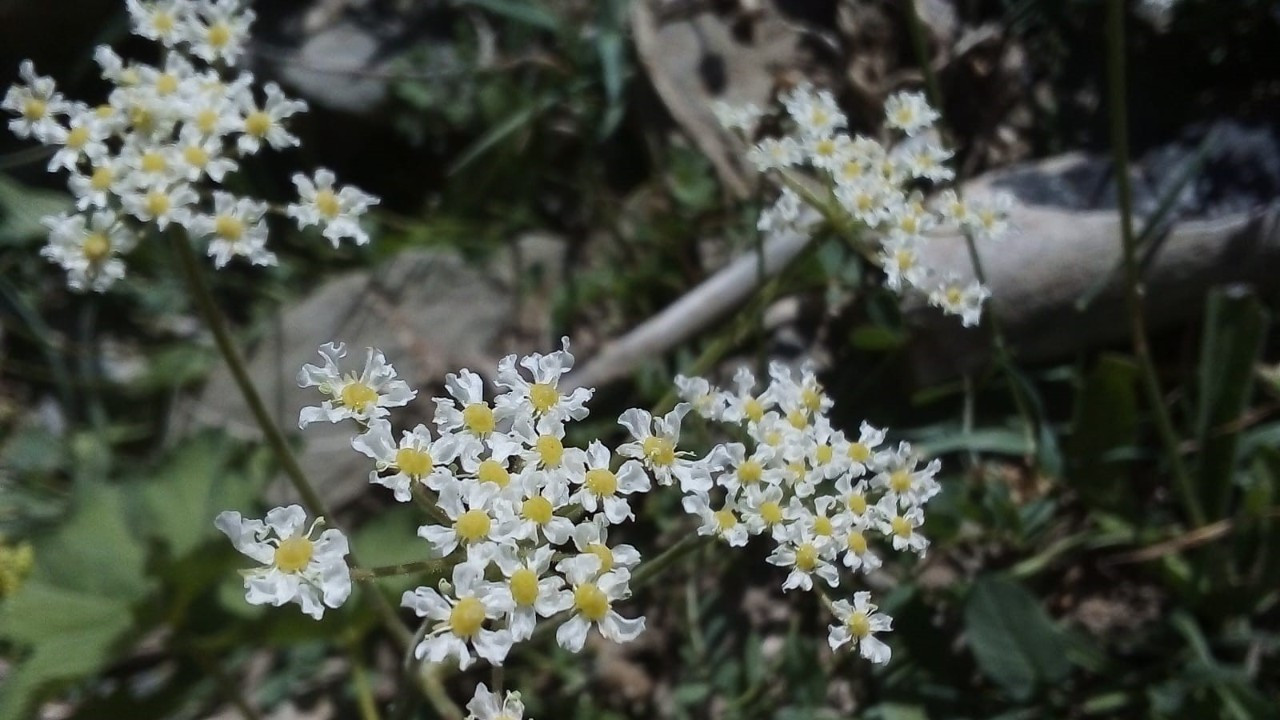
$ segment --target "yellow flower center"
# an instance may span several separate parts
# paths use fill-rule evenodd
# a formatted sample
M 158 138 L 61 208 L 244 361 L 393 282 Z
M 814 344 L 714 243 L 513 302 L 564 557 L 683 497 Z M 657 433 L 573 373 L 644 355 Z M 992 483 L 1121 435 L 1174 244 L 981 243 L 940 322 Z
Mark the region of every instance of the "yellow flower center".
M 614 566 L 614 556 L 611 549 L 602 543 L 596 542 L 588 544 L 587 551 L 597 556 L 600 561 L 600 573 L 609 572 Z
M 507 469 L 500 463 L 492 459 L 488 459 L 481 462 L 477 469 L 477 476 L 480 481 L 492 483 L 501 488 L 505 488 L 510 483 L 510 475 Z
M 545 525 L 550 522 L 553 516 L 553 507 L 551 502 L 546 498 L 542 496 L 534 496 L 523 501 L 521 511 L 522 517 L 541 526 Z
M 643 442 L 643 450 L 644 454 L 652 464 L 659 466 L 669 466 L 674 464 L 676 458 L 674 443 L 668 438 L 657 436 L 648 436 Z
M 461 539 L 467 542 L 473 542 L 488 536 L 491 528 L 491 521 L 488 515 L 482 510 L 474 509 L 461 514 L 454 524 L 454 530 Z
M 543 435 L 538 437 L 535 447 L 542 465 L 549 468 L 556 468 L 560 466 L 564 455 L 564 446 L 560 439 L 551 435 Z
M 738 521 L 730 509 L 722 509 L 715 512 L 714 515 L 719 531 L 723 533 L 732 529 L 737 525 Z
M 494 432 L 496 421 L 492 410 L 486 403 L 473 403 L 466 406 L 462 412 L 463 423 L 468 430 L 477 436 L 484 436 Z
M 554 386 L 544 383 L 536 383 L 530 386 L 529 394 L 530 400 L 535 412 L 541 414 L 546 412 L 557 405 L 560 399 L 558 391 Z
M 214 109 L 206 108 L 199 111 L 195 117 L 195 122 L 196 126 L 201 133 L 210 134 L 216 129 L 220 116 Z
M 171 94 L 177 91 L 179 84 L 178 78 L 173 75 L 168 73 L 164 73 L 157 77 L 155 84 L 156 91 L 159 95 L 164 96 Z
M 248 114 L 244 121 L 244 129 L 247 134 L 259 138 L 265 137 L 273 125 L 273 120 L 265 111 L 258 110 Z
M 157 190 L 153 190 L 146 195 L 145 202 L 146 209 L 154 218 L 165 214 L 169 211 L 171 205 L 169 197 L 163 191 Z
M 341 205 L 338 197 L 330 188 L 322 188 L 317 190 L 314 203 L 318 211 L 325 217 L 331 220 L 339 216 L 341 212 Z
M 804 407 L 810 412 L 816 412 L 821 409 L 821 404 L 822 396 L 815 388 L 804 388 L 801 394 L 801 401 Z
M 482 601 L 472 596 L 468 596 L 459 599 L 457 603 L 450 612 L 448 623 L 449 627 L 453 634 L 460 637 L 469 638 L 478 634 L 486 618 L 486 611 Z
M 864 169 L 860 162 L 854 161 L 849 161 L 844 164 L 841 170 L 843 177 L 850 180 L 855 179 L 864 174 Z
M 788 465 L 787 469 L 791 476 L 792 483 L 799 483 L 806 479 L 807 473 L 807 468 L 803 462 L 795 462 Z
M 748 459 L 741 464 L 738 469 L 738 474 L 739 480 L 742 484 L 747 485 L 755 484 L 761 481 L 763 474 L 763 467 L 759 462 L 753 459 Z
M 788 413 L 787 420 L 792 427 L 798 430 L 804 429 L 808 423 L 808 419 L 805 413 L 797 409 Z
M 95 108 L 95 113 L 98 118 L 104 120 L 112 118 L 115 114 L 115 108 L 109 104 L 101 104 Z
M 816 568 L 818 559 L 818 552 L 816 547 L 811 543 L 806 542 L 799 545 L 796 549 L 795 567 L 804 572 L 810 572 Z
M 914 252 L 905 249 L 896 251 L 895 256 L 896 263 L 900 269 L 904 271 L 913 267 L 916 261 Z
M 763 404 L 758 400 L 754 398 L 748 398 L 743 405 L 743 412 L 750 421 L 755 422 L 759 422 L 763 417 L 765 410 Z
M 282 540 L 275 550 L 273 562 L 276 568 L 283 572 L 290 573 L 295 573 L 304 569 L 309 563 L 313 554 L 313 543 L 307 538 L 303 536 L 296 536 Z
M 847 498 L 846 502 L 851 512 L 857 515 L 862 515 L 866 512 L 868 505 L 866 497 L 860 493 L 853 493 Z
M 430 474 L 434 468 L 434 462 L 430 453 L 411 447 L 398 448 L 395 457 L 395 465 L 402 472 L 412 477 L 421 478 Z
M 910 107 L 905 105 L 898 108 L 895 114 L 896 123 L 901 126 L 907 126 L 911 125 L 914 118 L 914 113 Z
M 866 552 L 868 548 L 868 543 L 864 534 L 860 531 L 854 530 L 849 533 L 847 540 L 847 545 L 848 549 L 856 554 L 862 554 Z
M 823 536 L 830 536 L 833 531 L 832 521 L 827 516 L 816 516 L 814 522 L 814 531 L 816 535 Z
M 774 447 L 779 446 L 783 440 L 783 436 L 780 431 L 774 430 L 770 430 L 765 436 L 765 441 L 767 445 Z
M 861 442 L 851 444 L 848 450 L 848 456 L 853 460 L 863 464 L 871 458 L 871 451 L 869 447 Z
M 160 153 L 152 151 L 142 155 L 140 162 L 140 166 L 143 171 L 150 174 L 157 174 L 162 173 L 167 169 L 168 165 L 167 159 Z
M 825 138 L 815 143 L 815 154 L 820 156 L 827 157 L 834 155 L 836 148 L 836 144 L 832 138 Z
M 889 484 L 891 490 L 896 493 L 901 494 L 907 492 L 911 487 L 911 475 L 904 469 L 894 470 L 890 475 Z
M 348 383 L 341 391 L 339 397 L 340 403 L 345 407 L 357 412 L 363 412 L 370 406 L 376 403 L 378 396 L 377 392 L 367 384 L 358 380 Z
M 782 522 L 783 518 L 782 508 L 779 503 L 772 501 L 766 501 L 761 504 L 759 509 L 761 518 L 769 525 L 774 525 Z
M 610 602 L 605 594 L 599 587 L 592 583 L 585 583 L 574 587 L 574 605 L 578 612 L 589 620 L 597 622 L 605 618 L 610 610 Z
M 147 109 L 139 106 L 134 106 L 129 109 L 129 119 L 134 128 L 140 132 L 145 133 L 151 132 L 154 128 L 154 117 Z
M 606 469 L 592 469 L 587 471 L 585 479 L 585 485 L 589 491 L 598 496 L 607 497 L 615 495 L 617 491 L 618 487 L 617 479 L 614 473 Z
M 819 464 L 824 465 L 831 462 L 834 452 L 833 447 L 827 444 L 823 444 L 818 446 L 815 451 L 815 458 Z
M 861 639 L 867 637 L 871 632 L 870 622 L 865 612 L 859 611 L 854 611 L 849 617 L 846 622 L 848 628 L 851 634 L 856 638 Z
M 913 531 L 911 523 L 901 516 L 894 516 L 890 523 L 893 533 L 898 536 L 904 538 L 908 538 L 912 535 Z
M 82 149 L 87 143 L 90 138 L 89 130 L 82 126 L 71 129 L 68 134 L 66 139 L 65 144 L 69 149 L 78 150 Z
M 176 19 L 172 13 L 161 11 L 157 11 L 152 15 L 151 24 L 154 30 L 160 35 L 166 35 L 172 32 L 176 26 Z
M 512 597 L 516 604 L 520 606 L 531 606 L 536 602 L 539 592 L 537 574 L 531 569 L 522 567 L 516 570 L 512 575 L 509 581 L 509 586 Z
M 110 167 L 100 167 L 95 169 L 90 178 L 90 185 L 93 190 L 103 192 L 109 189 L 114 179 L 114 173 Z
M 208 163 L 210 159 L 209 154 L 200 146 L 193 145 L 185 147 L 183 151 L 184 160 L 190 165 L 194 167 L 203 169 Z
M 219 21 L 210 26 L 206 32 L 206 39 L 209 45 L 215 49 L 221 49 L 228 45 L 232 39 L 232 31 L 229 25 L 225 22 Z
M 961 289 L 957 287 L 948 287 L 945 291 L 945 297 L 948 303 L 952 305 L 956 305 L 960 304 L 963 297 L 963 294 Z
M 34 121 L 42 119 L 47 114 L 47 103 L 41 99 L 35 98 L 29 98 L 24 102 L 22 113 L 25 119 L 29 121 Z
M 234 242 L 239 241 L 243 236 L 245 229 L 245 225 L 240 219 L 233 216 L 224 215 L 220 215 L 216 217 L 214 225 L 215 234 L 227 240 Z
M 86 259 L 93 263 L 98 263 L 108 256 L 112 247 L 109 238 L 103 233 L 95 232 L 87 235 L 84 239 L 82 245 L 82 251 Z

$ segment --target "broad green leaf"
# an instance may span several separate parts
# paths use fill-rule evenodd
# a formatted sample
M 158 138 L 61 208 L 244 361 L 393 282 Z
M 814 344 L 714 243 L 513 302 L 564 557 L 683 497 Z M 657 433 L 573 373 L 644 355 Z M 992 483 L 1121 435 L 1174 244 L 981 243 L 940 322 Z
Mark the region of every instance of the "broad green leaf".
M 219 511 L 241 507 L 249 503 L 252 487 L 242 474 L 229 467 L 230 448 L 218 435 L 208 434 L 186 441 L 154 474 L 142 491 L 143 511 L 139 518 L 146 518 L 145 534 L 158 540 L 168 547 L 170 559 L 182 559 L 204 542 L 218 534 L 213 522 Z
M 1231 425 L 1240 419 L 1252 395 L 1255 376 L 1254 369 L 1261 354 L 1269 322 L 1269 314 L 1255 294 L 1237 287 L 1214 290 L 1208 300 L 1199 362 L 1196 436 L 1200 450 L 1197 469 L 1200 500 L 1209 521 L 1224 517 L 1231 496 L 1240 430 Z
M 149 589 L 145 579 L 144 550 L 141 539 L 145 530 L 130 523 L 126 511 L 124 494 L 121 488 L 98 483 L 83 484 L 75 499 L 75 508 L 67 521 L 51 537 L 36 543 L 36 566 L 32 577 L 49 585 L 104 598 L 113 598 L 128 602 L 140 599 Z
M 1138 402 L 1137 391 L 1140 372 L 1135 362 L 1124 356 L 1107 354 L 1100 357 L 1096 365 L 1087 375 L 1079 396 L 1069 447 L 1074 466 L 1072 484 L 1091 506 L 1111 511 L 1132 505 L 1132 493 L 1125 482 L 1127 477 L 1126 466 L 1115 461 L 1113 451 L 1134 445 L 1137 439 L 1138 421 Z
M 1000 576 L 987 575 L 979 578 L 970 593 L 965 610 L 965 626 L 968 640 L 980 667 L 987 676 L 1002 687 L 1015 699 L 1027 700 L 1041 687 L 1064 680 L 1070 669 L 1061 633 L 1040 606 L 1036 597 L 1019 584 Z

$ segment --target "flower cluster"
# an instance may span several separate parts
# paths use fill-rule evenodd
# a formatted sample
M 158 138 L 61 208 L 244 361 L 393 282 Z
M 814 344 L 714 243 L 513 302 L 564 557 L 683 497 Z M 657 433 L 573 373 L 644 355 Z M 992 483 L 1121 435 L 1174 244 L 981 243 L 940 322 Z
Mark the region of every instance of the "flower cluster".
M 215 526 L 227 536 L 237 550 L 265 566 L 243 572 L 247 603 L 279 606 L 295 601 L 307 615 L 320 620 L 326 607 L 337 608 L 345 602 L 351 591 L 350 570 L 344 558 L 349 552 L 347 538 L 338 529 L 326 529 L 313 539 L 316 529 L 324 522 L 321 517 L 308 526 L 305 511 L 298 504 L 269 510 L 264 520 L 243 518 L 239 512 L 225 510 L 216 517 Z
M 866 229 L 878 239 L 869 252 L 884 272 L 886 285 L 899 294 L 911 288 L 928 296 L 929 301 L 947 313 L 960 316 L 965 325 L 977 325 L 989 291 L 979 283 L 943 276 L 922 264 L 920 249 L 934 230 L 948 223 L 977 238 L 998 238 L 1007 234 L 1010 197 L 1001 194 L 988 201 L 962 200 L 953 190 L 942 193 L 932 202 L 926 202 L 918 187 L 952 180 L 955 174 L 946 164 L 953 154 L 939 144 L 932 129 L 939 116 L 920 93 L 901 92 L 889 98 L 885 106 L 886 124 L 899 138 L 888 146 L 872 138 L 846 132 L 847 121 L 831 94 L 802 84 L 780 98 L 795 131 L 784 136 L 763 138 L 750 149 L 748 158 L 760 172 L 779 172 L 785 181 L 777 202 L 762 212 L 757 225 L 762 232 L 800 231 L 806 199 L 800 197 L 807 182 L 789 173 L 807 168 L 813 171 L 825 196 L 816 200 L 858 228 Z M 731 107 L 721 105 L 715 109 L 723 126 L 752 138 L 763 112 L 755 106 Z
M 450 580 L 404 593 L 402 603 L 431 624 L 415 653 L 431 663 L 453 658 L 464 669 L 477 657 L 501 665 L 513 643 L 529 638 L 541 620 L 563 615 L 556 641 L 569 651 L 580 651 L 592 626 L 615 643 L 630 641 L 644 629 L 644 618 L 626 619 L 613 606 L 629 597 L 631 573 L 641 558 L 631 545 L 609 545 L 609 528 L 634 517 L 628 497 L 650 490 L 649 465 L 619 449 L 619 459 L 599 440 L 580 448 L 565 445 L 566 425 L 587 417 L 590 389 L 562 390 L 560 380 L 575 362 L 566 338 L 560 351 L 523 357 L 508 356 L 499 363 L 492 402 L 486 398 L 484 379 L 468 370 L 446 376 L 447 397 L 434 398 L 434 429 L 421 424 L 396 434 L 387 418 L 388 408 L 404 405 L 415 396 L 378 351 L 370 349 L 362 371 L 344 374 L 339 364 L 345 353 L 341 344 L 322 347 L 323 366 L 306 365 L 299 376 L 299 385 L 318 388 L 328 399 L 301 412 L 299 423 L 355 421 L 361 431 L 352 438 L 353 448 L 371 459 L 370 483 L 389 488 L 402 503 L 418 496 L 439 509 L 439 515 L 418 529 L 435 556 L 453 562 Z
M 77 212 L 44 218 L 51 235 L 41 254 L 66 270 L 70 288 L 103 291 L 126 273 L 122 255 L 132 250 L 150 229 L 184 228 L 193 239 L 201 240 L 218 268 L 239 256 L 256 265 L 274 265 L 277 257 L 266 247 L 268 204 L 208 187 L 222 185 L 244 159 L 268 147 L 279 150 L 300 144 L 285 126 L 290 118 L 306 109 L 305 103 L 287 98 L 278 86 L 269 82 L 258 94 L 251 74 L 230 72 L 244 51 L 253 14 L 238 0 L 129 0 L 127 6 L 134 32 L 163 46 L 163 57 L 156 66 L 126 61 L 105 45 L 94 52 L 103 78 L 113 86 L 104 103 L 94 106 L 64 98 L 51 78 L 38 76 L 31 61 L 21 63 L 20 82 L 8 90 L 0 107 L 17 115 L 8 126 L 20 138 L 31 138 L 53 149 L 49 171 L 67 170 Z M 369 242 L 357 218 L 379 200 L 352 187 L 338 188 L 332 173 L 320 168 L 312 176 L 294 175 L 299 197 L 283 211 L 302 228 L 317 224 L 335 247 L 341 239 Z
M 856 440 L 832 426 L 826 414 L 832 403 L 807 367 L 796 376 L 785 364 L 773 363 L 768 387 L 758 393 L 754 376 L 744 368 L 736 372 L 731 390 L 720 390 L 703 378 L 678 377 L 677 388 L 686 405 L 707 420 L 739 427 L 749 442 L 718 445 L 705 467 L 712 475 L 703 482 L 684 484 L 684 508 L 701 519 L 700 533 L 719 537 L 731 546 L 744 546 L 752 535 L 767 535 L 776 546 L 767 561 L 789 570 L 782 589 L 840 586 L 840 565 L 852 573 L 867 573 L 882 566 L 881 553 L 888 549 L 924 554 L 929 542 L 918 530 L 924 521 L 923 507 L 940 489 L 935 477 L 941 465 L 935 460 L 922 467 L 908 443 L 886 446 L 884 431 L 863 423 Z M 852 641 L 868 659 L 879 664 L 889 659 L 889 647 L 873 636 L 891 629 L 891 619 L 877 611 L 866 592 L 855 593 L 852 604 L 839 599 L 830 606 L 840 623 L 832 628 L 828 639 L 833 649 Z

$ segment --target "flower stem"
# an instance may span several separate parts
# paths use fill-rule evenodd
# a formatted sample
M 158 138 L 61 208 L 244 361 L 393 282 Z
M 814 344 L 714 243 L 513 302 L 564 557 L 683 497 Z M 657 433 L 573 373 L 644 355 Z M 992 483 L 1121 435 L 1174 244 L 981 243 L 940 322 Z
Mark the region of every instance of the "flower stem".
M 198 310 L 209 328 L 241 394 L 289 480 L 312 515 L 325 518 L 330 525 L 337 527 L 336 521 L 324 502 L 308 481 L 286 439 L 272 417 L 248 373 L 247 366 L 234 341 L 227 321 L 219 309 L 186 236 L 174 231 L 170 236 L 189 288 Z M 397 613 L 370 578 L 362 581 L 381 619 L 399 646 L 409 644 L 411 634 L 400 620 Z M 351 568 L 359 573 L 359 564 L 353 551 L 349 555 Z
M 1205 516 L 1179 452 L 1179 442 L 1165 403 L 1150 350 L 1144 318 L 1143 297 L 1144 292 L 1136 255 L 1137 250 L 1132 221 L 1132 197 L 1130 188 L 1124 29 L 1125 0 L 1109 0 L 1106 26 L 1108 53 L 1107 61 L 1111 144 L 1121 230 L 1126 299 L 1133 344 L 1149 406 L 1159 435 L 1164 446 L 1177 491 L 1193 524 L 1198 527 L 1205 523 Z
M 631 589 L 638 589 L 651 582 L 686 555 L 699 548 L 704 547 L 709 537 L 693 534 L 687 534 L 682 539 L 651 560 L 642 564 L 632 578 L 630 585 Z
M 453 563 L 445 559 L 413 562 L 395 565 L 359 569 L 353 570 L 353 577 L 362 581 L 378 578 L 420 573 L 429 573 L 436 574 L 452 567 Z
M 924 79 L 926 93 L 931 105 L 940 112 L 942 98 L 939 84 L 930 62 L 923 23 L 919 15 L 917 0 L 905 0 L 904 12 L 906 16 L 910 38 Z

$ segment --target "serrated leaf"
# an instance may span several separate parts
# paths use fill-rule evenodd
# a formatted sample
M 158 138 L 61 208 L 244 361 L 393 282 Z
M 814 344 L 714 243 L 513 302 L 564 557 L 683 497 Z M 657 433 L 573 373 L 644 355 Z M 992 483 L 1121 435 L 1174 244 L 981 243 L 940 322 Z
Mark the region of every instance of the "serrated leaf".
M 965 610 L 965 626 L 969 642 L 979 666 L 988 677 L 1002 687 L 1015 699 L 1028 700 L 1040 687 L 1063 680 L 1070 670 L 1062 637 L 1034 596 L 1019 584 L 1000 576 L 979 577 L 970 593 Z

